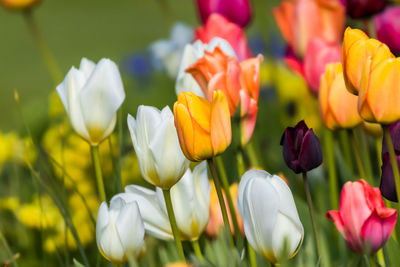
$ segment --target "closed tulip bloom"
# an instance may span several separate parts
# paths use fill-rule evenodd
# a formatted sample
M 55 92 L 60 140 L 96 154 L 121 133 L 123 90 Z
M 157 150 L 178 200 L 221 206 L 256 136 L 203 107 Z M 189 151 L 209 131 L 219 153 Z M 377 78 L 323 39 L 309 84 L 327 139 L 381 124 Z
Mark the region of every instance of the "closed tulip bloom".
M 81 61 L 79 69 L 72 67 L 62 83 L 57 86 L 57 91 L 68 115 L 72 126 L 78 134 L 92 145 L 96 145 L 109 136 L 114 129 L 116 122 L 116 111 L 118 110 L 125 98 L 125 94 L 119 71 L 117 65 L 112 61 L 108 59 L 101 59 L 97 65 L 84 57 Z
M 197 27 L 195 30 L 195 39 L 203 42 L 204 43 L 209 43 L 214 37 L 219 37 L 227 41 L 231 46 L 234 50 L 239 61 L 242 61 L 253 56 L 248 46 L 247 39 L 245 33 L 241 27 L 234 23 L 233 23 L 221 15 L 214 13 L 208 17 L 207 21 L 203 27 Z
M 298 58 L 303 58 L 306 52 L 307 46 L 311 39 L 317 37 L 331 43 L 339 43 L 342 37 L 345 20 L 345 9 L 339 0 L 323 1 L 325 0 L 296 0 L 294 1 L 284 0 L 279 7 L 275 7 L 273 10 L 274 17 L 283 36 Z
M 344 81 L 343 75 L 342 64 L 340 63 L 332 63 L 328 64 L 324 73 L 321 78 L 321 83 L 319 95 L 319 104 L 321 116 L 326 127 L 331 130 L 352 128 L 363 122 L 357 110 L 357 96 L 354 95 L 347 91 Z
M 369 57 L 365 64 L 361 82 L 358 100 L 358 110 L 361 117 L 366 121 L 383 124 L 390 124 L 400 119 L 400 58 L 392 58 L 384 60 L 374 57 L 373 58 Z
M 228 42 L 221 38 L 215 37 L 208 43 L 202 43 L 199 39 L 192 44 L 187 44 L 184 49 L 181 61 L 180 60 L 179 70 L 175 86 L 175 91 L 177 95 L 184 91 L 190 91 L 194 93 L 199 96 L 204 97 L 204 94 L 199 85 L 196 81 L 191 74 L 186 72 L 186 69 L 193 64 L 195 64 L 197 60 L 203 57 L 206 50 L 212 52 L 217 46 L 227 55 L 236 58 L 236 54 Z
M 387 45 L 393 53 L 398 54 L 400 53 L 400 25 L 399 21 L 400 13 L 400 6 L 388 6 L 383 12 L 375 16 L 374 16 L 373 20 L 376 31 L 377 39 Z
M 382 195 L 387 199 L 394 202 L 398 202 L 397 194 L 393 172 L 389 154 L 388 152 L 387 152 L 383 154 L 382 159 L 381 175 L 380 188 Z M 400 164 L 400 155 L 396 154 L 397 164 Z
M 110 208 L 108 208 L 107 203 L 103 202 L 100 206 L 97 217 L 96 232 L 96 239 L 98 248 L 101 253 L 106 259 L 115 264 L 124 264 L 130 257 L 137 258 L 141 252 L 144 242 L 144 234 L 145 232 L 143 223 L 138 206 L 136 202 L 127 203 L 121 198 L 115 198 L 111 201 Z
M 200 17 L 203 23 L 206 23 L 209 16 L 214 13 L 217 13 L 224 16 L 233 22 L 243 27 L 247 26 L 250 21 L 251 17 L 251 8 L 250 1 L 248 0 L 197 0 L 197 6 Z
M 283 148 L 283 156 L 286 163 L 288 167 L 292 169 L 296 173 L 307 172 L 319 166 L 322 162 L 322 151 L 318 137 L 314 134 L 313 130 L 308 128 L 304 121 L 302 120 L 294 127 L 287 127 L 281 139 L 280 143 Z
M 168 105 L 161 111 L 156 108 L 149 106 L 139 106 L 136 119 L 128 114 L 128 124 L 133 144 L 139 163 L 141 173 L 145 180 L 154 185 L 163 189 L 168 189 L 179 181 L 184 174 L 189 165 L 189 161 L 185 157 L 180 147 L 178 138 L 174 123 L 174 117 Z
M 6 8 L 10 9 L 11 10 L 21 10 L 28 9 L 32 7 L 40 2 L 40 0 L 1 0 L 1 4 Z
M 395 153 L 395 154 L 400 155 L 400 121 L 396 121 L 396 122 L 391 124 L 389 127 L 389 132 L 391 137 L 392 143 Z M 382 147 L 382 156 L 386 153 L 388 153 L 387 146 L 385 138 L 383 138 Z
M 359 18 L 365 18 L 371 16 L 380 12 L 385 8 L 387 0 L 342 0 L 344 3 L 346 7 L 346 11 L 349 16 L 356 19 Z
M 282 260 L 282 256 L 287 259 L 295 256 L 301 246 L 304 235 L 304 230 L 298 214 L 292 193 L 288 186 L 280 177 L 273 175 L 261 170 L 250 170 L 243 175 L 239 185 L 238 194 L 238 209 L 243 219 L 246 238 L 253 248 L 267 260 L 272 263 L 278 263 Z M 288 253 L 285 255 L 281 254 Z
M 204 230 L 208 222 L 209 216 L 209 204 L 210 186 L 208 182 L 207 169 L 206 161 L 196 166 L 193 172 L 188 168 L 181 180 L 171 188 L 171 194 L 172 204 L 179 231 L 183 240 L 197 240 Z M 143 219 L 146 232 L 154 237 L 166 240 L 172 240 L 173 236 L 164 199 L 162 190 L 157 187 L 156 191 L 150 190 L 140 186 L 130 185 L 125 188 L 125 193 L 118 194 L 116 197 L 121 197 L 128 203 L 135 201 L 137 202 Z
M 337 62 L 341 60 L 341 47 L 339 43 L 329 43 L 319 38 L 314 38 L 309 41 L 307 48 L 307 51 L 304 58 L 304 72 L 305 78 L 309 87 L 314 94 L 317 95 L 320 87 L 320 81 L 321 77 L 324 72 L 327 65 L 332 62 Z
M 358 94 L 364 67 L 365 64 L 369 56 L 374 58 L 372 68 L 381 61 L 387 59 L 394 57 L 387 46 L 375 39 L 369 38 L 363 31 L 356 29 L 352 29 L 348 26 L 344 34 L 342 49 L 342 61 L 344 73 L 344 77 L 347 89 L 352 93 L 357 95 Z
M 384 246 L 384 245 L 389 238 L 394 228 L 397 217 L 397 210 L 390 208 L 386 208 L 382 199 L 380 190 L 371 186 L 363 180 L 359 180 L 355 182 L 347 182 L 343 187 L 341 193 L 339 210 L 332 210 L 327 213 L 327 218 L 333 221 L 337 229 L 345 239 L 350 249 L 358 253 L 374 253 Z
M 178 99 L 174 106 L 175 125 L 177 130 L 180 144 L 184 154 L 190 161 L 199 161 L 211 158 L 223 153 L 230 144 L 232 135 L 231 130 L 231 123 L 228 103 L 224 94 L 221 90 L 214 92 L 213 99 L 211 103 L 207 100 L 197 96 L 191 92 L 183 92 L 178 95 Z

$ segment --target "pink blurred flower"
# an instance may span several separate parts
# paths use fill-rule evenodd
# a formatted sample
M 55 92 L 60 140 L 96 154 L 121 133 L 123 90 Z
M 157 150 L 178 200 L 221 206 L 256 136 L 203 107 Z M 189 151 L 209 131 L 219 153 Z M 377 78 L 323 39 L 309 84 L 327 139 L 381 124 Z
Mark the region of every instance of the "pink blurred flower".
M 351 250 L 358 253 L 373 253 L 380 249 L 386 242 L 389 238 L 394 228 L 397 217 L 397 210 L 390 208 L 386 208 L 382 199 L 380 190 L 370 186 L 365 180 L 360 180 L 355 182 L 348 182 L 342 187 L 339 211 L 332 210 L 327 213 L 327 218 L 334 222 L 338 230 L 345 239 Z
M 341 47 L 339 43 L 329 43 L 319 38 L 312 38 L 308 44 L 306 52 L 304 59 L 304 72 L 305 78 L 309 87 L 313 93 L 318 94 L 321 75 L 325 72 L 325 68 L 328 63 L 337 62 L 341 61 Z
M 392 52 L 396 54 L 400 53 L 400 6 L 390 6 L 385 9 L 385 11 L 375 16 L 373 20 L 377 35 L 378 40 L 384 43 L 389 47 Z
M 249 0 L 197 0 L 197 6 L 200 17 L 203 23 L 206 23 L 207 19 L 213 13 L 217 13 L 222 15 L 233 22 L 236 23 L 242 27 L 244 27 L 250 22 L 251 18 L 251 6 Z
M 203 42 L 204 43 L 208 43 L 215 37 L 219 37 L 226 40 L 231 45 L 234 50 L 239 61 L 242 61 L 253 56 L 248 46 L 247 39 L 245 34 L 241 27 L 234 23 L 230 21 L 221 15 L 214 13 L 209 16 L 204 26 L 202 27 L 197 27 L 195 30 L 195 39 Z

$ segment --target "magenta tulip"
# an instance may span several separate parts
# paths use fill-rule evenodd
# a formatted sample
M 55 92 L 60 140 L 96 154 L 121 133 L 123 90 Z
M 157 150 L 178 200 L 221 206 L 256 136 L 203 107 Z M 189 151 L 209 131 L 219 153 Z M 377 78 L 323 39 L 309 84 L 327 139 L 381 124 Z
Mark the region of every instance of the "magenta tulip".
M 209 16 L 213 13 L 218 13 L 224 16 L 231 21 L 241 26 L 241 27 L 245 27 L 249 23 L 251 19 L 251 6 L 249 0 L 197 0 L 197 6 L 200 17 L 203 23 L 207 23 L 206 22 Z
M 338 230 L 345 239 L 350 249 L 358 253 L 374 253 L 384 246 L 384 245 L 389 238 L 394 228 L 397 218 L 397 210 L 385 207 L 379 188 L 375 188 L 371 186 L 364 180 L 359 180 L 355 182 L 348 182 L 342 187 L 339 211 L 332 210 L 327 213 L 327 218 L 333 221 Z
M 393 53 L 398 54 L 400 53 L 400 6 L 390 6 L 385 9 L 382 13 L 375 16 L 373 20 L 378 40 L 386 44 L 390 49 Z

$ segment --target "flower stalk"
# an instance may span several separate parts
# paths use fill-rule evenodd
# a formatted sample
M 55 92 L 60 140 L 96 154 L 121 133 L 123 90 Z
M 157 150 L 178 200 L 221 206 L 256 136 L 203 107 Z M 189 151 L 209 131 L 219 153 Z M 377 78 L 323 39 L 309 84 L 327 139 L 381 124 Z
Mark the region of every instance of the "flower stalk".
M 104 185 L 101 168 L 98 145 L 91 145 L 91 153 L 93 164 L 96 180 L 98 188 L 99 195 L 100 199 L 101 202 L 106 201 L 106 195 Z

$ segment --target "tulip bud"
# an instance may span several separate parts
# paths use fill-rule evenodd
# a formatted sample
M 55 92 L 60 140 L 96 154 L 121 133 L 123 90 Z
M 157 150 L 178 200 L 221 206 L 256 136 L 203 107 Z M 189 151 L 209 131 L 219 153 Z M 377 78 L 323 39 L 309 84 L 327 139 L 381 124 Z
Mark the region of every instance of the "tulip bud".
M 386 4 L 386 0 L 342 0 L 344 3 L 346 7 L 347 14 L 351 17 L 356 19 L 368 17 L 380 12 L 385 8 Z
M 248 45 L 246 36 L 242 28 L 237 25 L 238 24 L 233 23 L 224 17 L 216 13 L 214 13 L 208 17 L 204 27 L 197 27 L 195 30 L 195 39 L 203 42 L 204 43 L 209 43 L 214 37 L 219 37 L 227 41 L 231 46 L 234 50 L 236 54 L 239 61 L 242 61 L 253 56 Z
M 390 49 L 393 53 L 398 54 L 400 53 L 400 25 L 398 22 L 400 15 L 400 6 L 390 6 L 385 9 L 385 11 L 375 16 L 374 16 L 373 20 L 376 31 L 377 37 L 378 40 L 386 44 Z
M 394 228 L 397 217 L 397 210 L 390 208 L 386 208 L 381 196 L 381 191 L 377 188 L 371 187 L 365 180 L 359 180 L 357 182 L 346 182 L 342 189 L 340 199 L 340 206 L 339 210 L 331 210 L 326 215 L 328 219 L 332 220 L 339 231 L 346 241 L 350 249 L 358 253 L 374 253 L 384 246 L 384 245 L 389 238 Z
M 232 135 L 231 130 L 231 123 L 228 103 L 223 91 L 216 91 L 213 95 L 213 99 L 212 104 L 203 98 L 197 96 L 190 92 L 183 92 L 179 94 L 177 102 L 175 102 L 174 107 L 175 124 L 178 134 L 180 145 L 185 156 L 192 161 L 199 161 L 211 158 L 223 153 L 230 144 Z
M 304 235 L 304 230 L 298 215 L 296 207 L 291 191 L 285 182 L 279 177 L 275 175 L 271 175 L 265 171 L 255 170 L 250 170 L 243 175 L 239 185 L 238 202 L 238 209 L 243 219 L 246 238 L 253 248 L 267 260 L 272 263 L 278 263 L 283 259 L 280 257 L 290 258 L 294 257 L 300 248 Z
M 387 151 L 386 153 L 384 153 L 382 157 L 381 178 L 380 187 L 379 187 L 381 191 L 383 196 L 387 199 L 394 202 L 398 202 L 397 193 L 392 167 L 389 154 Z M 400 155 L 396 155 L 397 163 L 399 166 L 400 162 Z
M 188 168 L 181 180 L 171 188 L 171 200 L 179 231 L 183 240 L 197 240 L 204 230 L 208 222 L 209 216 L 209 206 L 210 186 L 208 182 L 207 169 L 206 161 L 196 166 L 193 172 Z M 162 190 L 157 187 L 155 192 L 140 186 L 130 185 L 125 188 L 125 193 L 118 194 L 116 197 L 121 197 L 128 203 L 135 201 L 137 202 L 144 222 L 144 226 L 148 234 L 161 239 L 172 240 L 173 236 L 164 199 Z
M 156 108 L 149 106 L 139 106 L 136 119 L 128 114 L 128 124 L 134 148 L 138 158 L 141 173 L 145 180 L 154 185 L 163 189 L 168 189 L 179 181 L 189 166 L 189 162 L 185 157 L 180 147 L 178 137 L 174 123 L 174 117 L 168 105 L 161 112 Z
M 283 135 L 282 136 L 280 144 L 283 146 L 283 156 L 286 163 L 288 167 L 292 169 L 295 173 L 306 172 L 311 170 L 319 166 L 322 162 L 322 152 L 319 141 L 318 137 L 314 134 L 313 130 L 308 128 L 304 121 L 300 121 L 295 127 L 287 127 Z
M 368 57 L 364 66 L 360 87 L 358 101 L 358 110 L 361 117 L 368 122 L 373 122 L 383 124 L 390 124 L 400 119 L 400 58 L 393 58 L 382 60 L 376 57 Z
M 40 2 L 40 0 L 1 0 L 1 4 L 6 8 L 12 10 L 23 10 L 28 9 L 32 7 Z
M 101 59 L 97 65 L 84 57 L 81 61 L 79 69 L 72 67 L 62 83 L 57 86 L 57 91 L 68 115 L 73 128 L 78 134 L 92 145 L 96 145 L 109 136 L 112 132 L 116 123 L 116 112 L 121 105 L 125 98 L 125 94 L 119 71 L 117 65 L 112 61 L 108 59 Z
M 136 202 L 126 203 L 122 198 L 113 198 L 109 209 L 106 202 L 102 203 L 98 211 L 96 229 L 96 238 L 98 249 L 105 258 L 111 262 L 117 264 L 124 264 L 130 257 L 137 258 L 139 255 L 143 246 L 144 240 L 144 227 L 137 203 Z
M 362 120 L 358 113 L 357 106 L 357 96 L 354 95 L 347 91 L 344 81 L 342 67 L 341 63 L 331 63 L 327 65 L 324 75 L 322 75 L 319 96 L 319 103 L 321 116 L 326 127 L 331 130 L 349 128 L 353 128 L 362 122 Z
M 373 69 L 380 61 L 394 57 L 386 45 L 374 39 L 370 39 L 363 31 L 356 29 L 352 29 L 348 26 L 344 34 L 342 49 L 342 61 L 344 77 L 347 89 L 352 93 L 358 95 L 358 93 L 363 73 L 363 69 L 368 57 L 370 56 L 374 58 L 374 62 Z
M 389 132 L 391 137 L 392 143 L 395 153 L 396 154 L 400 154 L 400 121 L 397 121 L 389 126 Z M 388 153 L 387 146 L 385 138 L 383 138 L 382 147 L 382 156 L 386 153 Z
M 224 16 L 228 19 L 244 28 L 250 22 L 251 16 L 251 6 L 249 0 L 197 0 L 197 6 L 200 17 L 203 23 L 205 23 L 210 15 L 214 13 L 217 13 Z

